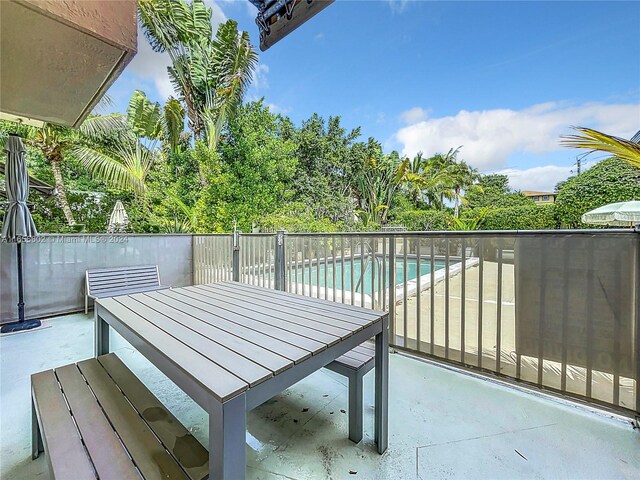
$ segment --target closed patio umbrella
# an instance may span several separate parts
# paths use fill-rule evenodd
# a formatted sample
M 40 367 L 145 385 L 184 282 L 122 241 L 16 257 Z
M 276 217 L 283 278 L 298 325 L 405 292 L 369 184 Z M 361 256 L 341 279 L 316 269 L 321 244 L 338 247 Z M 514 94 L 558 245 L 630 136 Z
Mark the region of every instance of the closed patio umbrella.
M 618 226 L 625 226 L 640 225 L 640 201 L 632 200 L 634 201 L 620 202 L 604 205 L 588 212 L 582 215 L 582 220 L 584 223 L 605 225 Z
M 108 233 L 117 233 L 124 232 L 129 223 L 128 216 L 122 203 L 119 199 L 117 201 L 111 214 L 108 227 Z
M 7 161 L 5 171 L 5 182 L 8 207 L 4 220 L 0 237 L 7 242 L 16 242 L 17 254 L 18 286 L 18 321 L 3 325 L 0 329 L 0 333 L 6 333 L 30 329 L 42 325 L 39 320 L 25 321 L 24 317 L 22 255 L 22 241 L 37 236 L 37 230 L 27 206 L 29 185 L 26 161 L 26 150 L 20 137 L 16 135 L 10 135 L 3 149 L 7 152 Z

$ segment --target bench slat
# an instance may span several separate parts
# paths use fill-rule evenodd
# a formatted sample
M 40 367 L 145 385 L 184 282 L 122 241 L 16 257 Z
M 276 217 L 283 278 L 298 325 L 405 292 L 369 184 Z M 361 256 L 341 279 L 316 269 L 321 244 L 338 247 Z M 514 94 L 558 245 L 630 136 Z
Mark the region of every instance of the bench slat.
M 124 279 L 131 278 L 129 279 L 148 278 L 155 279 L 157 282 L 158 275 L 157 271 L 153 271 L 143 272 L 133 272 L 123 271 L 111 274 L 107 274 L 97 275 L 89 271 L 89 279 L 90 283 L 98 283 Z
M 100 288 L 107 288 L 113 285 L 126 284 L 143 284 L 147 283 L 159 285 L 158 280 L 155 276 L 153 277 L 139 277 L 133 278 L 129 277 L 125 278 L 115 278 L 106 280 L 98 281 L 89 281 L 91 289 Z
M 183 467 L 192 480 L 200 480 L 206 478 L 208 474 L 208 452 L 197 440 L 164 406 L 124 364 L 114 353 L 98 357 L 98 360 L 109 375 L 115 382 L 127 398 L 164 445 Z
M 135 271 L 148 270 L 153 269 L 151 270 L 156 270 L 157 266 L 155 265 L 145 265 L 141 266 L 134 266 L 112 267 L 108 267 L 88 270 L 93 274 L 97 275 L 104 274 L 109 274 L 113 272 L 124 271 Z
M 357 370 L 361 368 L 364 364 L 363 362 L 345 356 L 341 356 L 333 362 L 332 363 L 351 368 Z
M 331 364 L 357 370 L 366 366 L 370 367 L 366 370 L 373 368 L 373 364 L 375 357 L 375 347 L 371 346 L 368 341 L 350 350 L 327 366 L 331 369 Z
M 91 293 L 93 296 L 103 294 L 110 292 L 129 291 L 127 292 L 138 293 L 144 290 L 151 290 L 160 288 L 156 284 L 131 285 L 121 284 L 112 286 L 110 288 L 92 289 Z
M 76 423 L 100 479 L 140 479 L 139 474 L 98 404 L 76 366 L 72 364 L 56 369 L 56 374 L 59 380 Z M 53 460 L 59 456 L 49 449 L 49 455 Z M 61 438 L 52 437 L 52 442 L 62 442 Z M 43 433 L 47 436 L 52 435 L 45 428 Z M 74 474 L 63 478 L 75 478 Z
M 94 283 L 90 283 L 91 290 L 108 288 L 112 288 L 119 285 L 148 285 L 146 284 L 155 285 L 159 285 L 156 277 L 152 279 L 115 279 L 110 281 L 97 284 Z
M 373 359 L 373 356 L 371 355 L 364 354 L 359 352 L 354 349 L 350 350 L 352 351 L 347 352 L 342 356 L 347 357 L 360 362 L 363 364 Z
M 171 455 L 165 449 L 152 432 L 149 427 L 127 401 L 125 397 L 95 358 L 77 363 L 78 367 L 84 376 L 113 427 L 117 432 L 136 465 L 146 480 L 157 479 L 184 479 L 189 478 Z
M 93 467 L 75 427 L 57 380 L 53 371 L 49 370 L 32 375 L 32 397 L 35 402 L 39 420 L 43 431 L 47 432 L 47 437 L 43 436 L 43 441 L 53 478 L 66 479 L 66 478 L 89 479 L 96 479 Z

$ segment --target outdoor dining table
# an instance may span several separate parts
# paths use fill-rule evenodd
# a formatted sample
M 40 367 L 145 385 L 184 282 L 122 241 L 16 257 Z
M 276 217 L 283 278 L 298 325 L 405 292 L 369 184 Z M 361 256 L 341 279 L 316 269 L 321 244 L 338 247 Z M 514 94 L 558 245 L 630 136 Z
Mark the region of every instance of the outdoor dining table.
M 245 479 L 246 413 L 370 338 L 375 337 L 375 440 L 379 454 L 385 452 L 388 441 L 388 313 L 234 282 L 185 287 L 99 299 L 95 303 L 95 356 L 109 353 L 109 327 L 117 332 L 207 412 L 209 416 L 209 479 Z

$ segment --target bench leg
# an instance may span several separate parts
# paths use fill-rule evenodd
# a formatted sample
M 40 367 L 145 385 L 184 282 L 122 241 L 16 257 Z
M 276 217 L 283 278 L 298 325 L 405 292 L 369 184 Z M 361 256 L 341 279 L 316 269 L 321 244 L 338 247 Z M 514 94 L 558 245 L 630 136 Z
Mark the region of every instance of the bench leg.
M 40 429 L 37 416 L 35 405 L 32 399 L 32 459 L 37 459 L 40 453 L 44 452 L 44 448 Z
M 359 443 L 362 439 L 363 435 L 363 375 L 359 372 L 354 372 L 348 376 L 349 384 L 349 439 L 355 443 Z

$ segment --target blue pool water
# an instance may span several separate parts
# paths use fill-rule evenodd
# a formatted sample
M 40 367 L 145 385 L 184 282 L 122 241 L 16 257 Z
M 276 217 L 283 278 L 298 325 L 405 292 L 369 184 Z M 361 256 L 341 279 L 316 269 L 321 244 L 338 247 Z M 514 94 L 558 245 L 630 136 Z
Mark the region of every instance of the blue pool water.
M 361 277 L 362 264 L 358 258 L 352 262 L 346 260 L 344 264 L 336 258 L 335 266 L 329 259 L 326 265 L 320 258 L 319 269 L 315 264 L 307 265 L 303 268 L 299 267 L 297 273 L 297 283 L 303 283 L 307 285 L 334 288 L 334 269 L 335 271 L 335 287 L 338 291 L 343 289 L 343 281 L 345 291 L 351 291 L 353 276 L 354 292 L 361 292 L 364 287 L 364 293 L 371 294 L 373 284 L 377 290 L 379 281 L 383 280 L 387 289 L 389 285 L 389 259 L 386 259 L 384 279 L 379 279 L 382 274 L 382 259 L 378 258 L 373 262 L 365 260 L 365 274 Z M 416 279 L 418 275 L 422 276 L 431 273 L 431 260 L 421 260 L 419 269 L 417 259 L 407 258 L 407 281 Z M 396 258 L 396 274 L 395 285 L 401 284 L 405 281 L 404 258 Z M 434 267 L 435 271 L 445 268 L 445 262 L 441 260 L 434 260 Z

